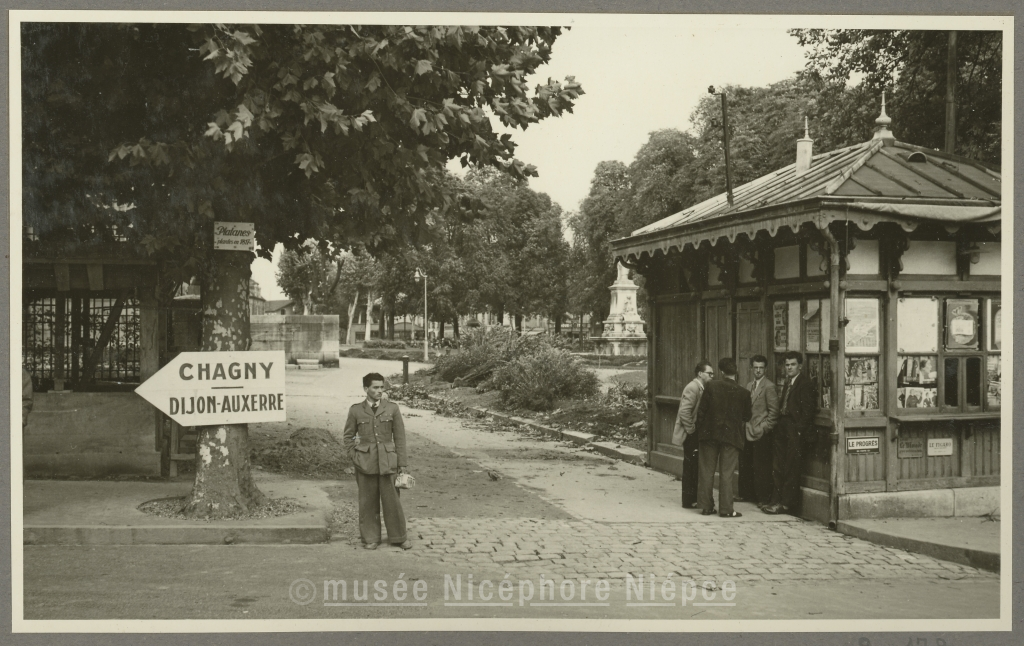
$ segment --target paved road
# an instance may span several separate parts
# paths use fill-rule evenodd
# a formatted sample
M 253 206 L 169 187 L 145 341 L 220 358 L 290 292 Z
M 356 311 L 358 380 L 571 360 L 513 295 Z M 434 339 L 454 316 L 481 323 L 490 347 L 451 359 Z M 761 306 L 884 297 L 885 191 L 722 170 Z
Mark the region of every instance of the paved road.
M 432 464 L 419 472 L 433 481 L 404 495 L 414 549 L 362 551 L 352 532 L 322 546 L 153 547 L 81 548 L 38 547 L 26 548 L 26 605 L 28 617 L 212 617 L 235 618 L 300 617 L 512 617 L 761 619 L 846 618 L 985 618 L 999 615 L 999 580 L 995 574 L 879 546 L 831 532 L 820 525 L 793 518 L 767 516 L 741 503 L 742 519 L 707 518 L 678 506 L 679 483 L 669 476 L 474 419 L 443 418 L 431 412 L 406 409 L 412 471 L 417 473 L 416 446 L 444 447 L 450 454 L 431 449 Z M 343 360 L 341 370 L 288 372 L 291 425 L 321 424 L 338 435 L 348 406 L 361 398 L 360 376 L 372 370 L 388 374 L 401 370 L 398 362 Z M 426 606 L 324 606 L 320 589 L 324 580 L 359 580 L 422 581 L 430 588 Z M 444 605 L 445 576 L 461 577 L 467 595 L 470 582 L 492 581 L 491 595 L 502 580 L 515 587 L 515 599 L 501 605 Z M 519 587 L 549 580 L 571 595 L 552 604 L 534 597 L 519 604 Z M 735 589 L 734 605 L 693 605 L 701 596 L 682 604 L 689 580 L 718 596 Z M 308 579 L 319 596 L 302 606 L 289 600 L 288 589 L 298 579 Z M 609 599 L 602 605 L 581 605 L 582 582 L 589 579 L 590 595 L 599 581 L 607 581 Z M 502 500 L 517 501 L 507 509 L 528 515 L 510 517 L 480 504 L 502 506 Z M 635 592 L 642 574 L 647 595 L 639 607 Z M 454 513 L 461 497 L 470 513 Z M 678 592 L 670 603 L 662 593 Z

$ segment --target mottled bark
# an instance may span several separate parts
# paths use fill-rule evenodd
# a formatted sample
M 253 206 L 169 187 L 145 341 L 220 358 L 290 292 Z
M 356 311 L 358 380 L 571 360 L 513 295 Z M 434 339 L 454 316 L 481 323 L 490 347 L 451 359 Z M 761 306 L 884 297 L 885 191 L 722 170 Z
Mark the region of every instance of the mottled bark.
M 263 502 L 264 496 L 253 482 L 250 464 L 247 423 L 198 427 L 195 482 L 184 512 L 190 516 L 218 518 L 247 511 Z M 248 294 L 251 254 L 238 251 L 215 251 L 212 264 L 202 282 L 203 315 L 202 330 L 202 352 L 249 350 L 250 341 Z

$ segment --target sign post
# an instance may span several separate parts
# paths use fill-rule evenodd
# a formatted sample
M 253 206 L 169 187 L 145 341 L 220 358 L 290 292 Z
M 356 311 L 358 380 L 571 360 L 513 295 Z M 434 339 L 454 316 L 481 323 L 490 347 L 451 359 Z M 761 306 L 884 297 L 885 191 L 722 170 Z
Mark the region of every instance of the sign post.
M 286 421 L 285 372 L 286 361 L 284 351 L 230 351 L 226 352 L 182 352 L 134 391 L 182 426 L 201 426 L 258 422 Z

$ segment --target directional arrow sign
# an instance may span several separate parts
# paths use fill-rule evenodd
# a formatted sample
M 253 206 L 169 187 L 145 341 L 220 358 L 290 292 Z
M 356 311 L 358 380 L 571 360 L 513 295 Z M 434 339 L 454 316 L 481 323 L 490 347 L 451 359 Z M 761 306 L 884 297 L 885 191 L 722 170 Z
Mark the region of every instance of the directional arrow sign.
M 194 426 L 275 421 L 286 421 L 285 381 L 286 363 L 284 351 L 239 351 L 235 352 L 182 352 L 134 391 L 182 426 Z

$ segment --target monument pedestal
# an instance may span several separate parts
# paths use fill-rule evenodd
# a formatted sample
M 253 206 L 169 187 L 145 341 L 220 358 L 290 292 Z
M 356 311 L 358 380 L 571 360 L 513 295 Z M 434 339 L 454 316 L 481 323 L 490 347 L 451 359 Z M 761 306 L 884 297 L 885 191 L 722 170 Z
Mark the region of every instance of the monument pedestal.
M 636 309 L 636 294 L 639 288 L 628 276 L 628 269 L 619 264 L 616 282 L 610 288 L 610 310 L 608 318 L 604 322 L 604 329 L 601 336 L 590 338 L 596 345 L 598 354 L 613 356 L 647 356 L 647 340 L 644 330 L 644 323 Z

